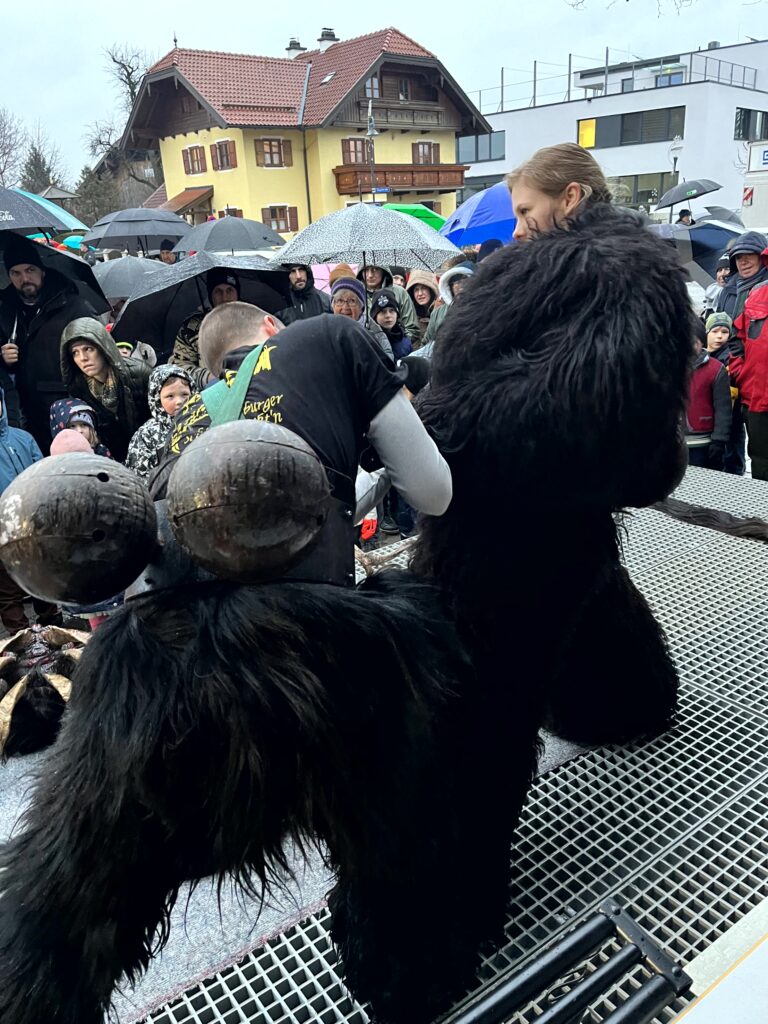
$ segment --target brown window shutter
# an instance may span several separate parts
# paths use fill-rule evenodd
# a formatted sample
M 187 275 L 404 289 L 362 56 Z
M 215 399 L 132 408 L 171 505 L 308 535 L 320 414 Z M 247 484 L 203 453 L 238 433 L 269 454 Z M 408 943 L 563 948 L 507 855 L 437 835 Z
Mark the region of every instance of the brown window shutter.
M 293 166 L 292 151 L 292 144 L 290 140 L 282 140 L 282 153 L 283 165 L 287 167 Z
M 343 164 L 350 164 L 353 162 L 351 154 L 351 144 L 349 139 L 342 139 L 342 160 Z
M 215 143 L 210 145 L 211 160 L 212 164 L 212 169 L 217 172 L 220 168 L 217 144 Z
M 199 152 L 199 156 L 200 168 L 201 172 L 206 172 L 207 168 L 205 150 L 206 149 L 202 146 L 197 147 Z
M 237 168 L 236 145 L 234 141 L 228 141 L 227 146 L 229 161 L 229 168 Z
M 420 154 L 419 143 L 412 143 L 412 163 L 415 165 L 420 163 Z
M 288 207 L 288 229 L 290 232 L 294 232 L 298 231 L 298 213 L 296 207 Z
M 264 140 L 260 139 L 256 139 L 255 142 L 256 163 L 259 168 L 265 166 Z
M 440 164 L 440 144 L 433 143 L 432 148 L 432 160 L 433 164 Z
M 182 154 L 184 170 L 185 174 L 191 174 L 190 156 L 189 151 L 186 149 L 182 150 Z
M 271 216 L 270 208 L 262 208 L 261 213 L 262 223 L 270 227 L 272 219 Z
M 234 212 L 234 216 L 236 217 L 243 218 L 243 210 L 239 208 L 237 208 Z

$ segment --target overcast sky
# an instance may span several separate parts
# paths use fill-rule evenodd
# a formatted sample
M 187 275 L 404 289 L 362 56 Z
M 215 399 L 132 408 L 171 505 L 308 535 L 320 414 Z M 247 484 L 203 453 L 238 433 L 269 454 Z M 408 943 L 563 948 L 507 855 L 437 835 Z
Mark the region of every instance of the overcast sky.
M 613 61 L 706 47 L 710 39 L 729 44 L 768 37 L 768 4 L 720 0 L 694 0 L 678 12 L 672 0 L 650 0 L 584 0 L 583 9 L 575 9 L 563 0 L 543 0 L 519 5 L 508 0 L 443 0 L 434 4 L 378 4 L 371 2 L 338 6 L 295 0 L 267 18 L 261 12 L 273 5 L 234 0 L 219 5 L 193 0 L 177 5 L 141 0 L 115 4 L 83 0 L 75 6 L 49 2 L 32 8 L 5 4 L 3 11 L 4 44 L 0 71 L 0 104 L 15 112 L 31 127 L 39 120 L 45 133 L 59 146 L 71 184 L 84 164 L 90 162 L 83 137 L 88 123 L 111 116 L 117 103 L 104 68 L 103 49 L 116 41 L 144 47 L 158 58 L 172 48 L 174 31 L 181 46 L 282 57 L 290 35 L 297 35 L 303 45 L 312 49 L 322 27 L 331 26 L 344 39 L 393 25 L 435 53 L 467 92 L 497 86 L 502 65 L 508 68 L 507 81 L 522 84 L 509 86 L 507 106 L 526 105 L 508 101 L 528 92 L 530 86 L 523 84 L 534 59 L 565 65 L 569 51 L 600 60 L 609 45 Z M 540 66 L 540 73 L 563 74 L 563 68 Z M 552 93 L 564 87 L 564 79 L 546 85 Z M 589 66 L 586 59 L 575 66 Z

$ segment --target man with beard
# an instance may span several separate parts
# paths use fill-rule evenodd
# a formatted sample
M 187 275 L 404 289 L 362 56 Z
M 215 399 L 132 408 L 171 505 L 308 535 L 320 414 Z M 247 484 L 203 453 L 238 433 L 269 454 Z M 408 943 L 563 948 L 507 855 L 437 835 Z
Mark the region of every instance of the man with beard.
M 309 266 L 301 264 L 293 264 L 288 267 L 289 276 L 291 305 L 278 314 L 281 321 L 287 326 L 298 320 L 302 320 L 322 314 L 331 312 L 329 296 L 316 288 L 312 271 Z
M 25 427 L 32 435 L 44 454 L 48 454 L 50 442 L 49 415 L 52 402 L 67 397 L 67 390 L 62 380 L 59 353 L 61 335 L 65 327 L 77 317 L 97 315 L 91 305 L 78 294 L 76 286 L 54 270 L 44 270 L 39 245 L 21 237 L 13 237 L 6 245 L 2 258 L 11 283 L 0 295 L 0 354 L 5 371 L 14 375 Z

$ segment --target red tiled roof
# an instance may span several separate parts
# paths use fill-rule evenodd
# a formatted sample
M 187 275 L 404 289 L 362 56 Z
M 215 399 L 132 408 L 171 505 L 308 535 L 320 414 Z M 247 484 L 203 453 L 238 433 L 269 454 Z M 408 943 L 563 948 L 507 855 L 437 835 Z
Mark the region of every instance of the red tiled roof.
M 143 208 L 160 208 L 167 200 L 167 191 L 164 183 L 149 195 L 145 201 L 141 204 Z
M 175 67 L 228 124 L 234 126 L 298 126 L 308 62 L 312 64 L 304 112 L 303 124 L 319 125 L 352 90 L 361 77 L 384 53 L 407 57 L 436 58 L 433 54 L 396 29 L 390 28 L 333 44 L 324 51 L 308 51 L 295 58 L 272 58 L 198 50 L 174 49 L 149 69 L 149 74 Z M 333 72 L 333 78 L 325 84 L 321 81 Z

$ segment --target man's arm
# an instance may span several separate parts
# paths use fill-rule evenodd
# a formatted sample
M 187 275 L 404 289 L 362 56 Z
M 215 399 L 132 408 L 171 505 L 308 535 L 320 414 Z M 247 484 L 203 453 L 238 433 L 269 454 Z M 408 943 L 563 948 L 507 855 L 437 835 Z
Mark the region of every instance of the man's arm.
M 449 505 L 452 495 L 452 485 L 450 469 L 427 432 L 404 392 L 400 390 L 371 421 L 367 437 L 378 453 L 394 487 L 405 500 L 418 511 L 431 515 L 442 515 Z

